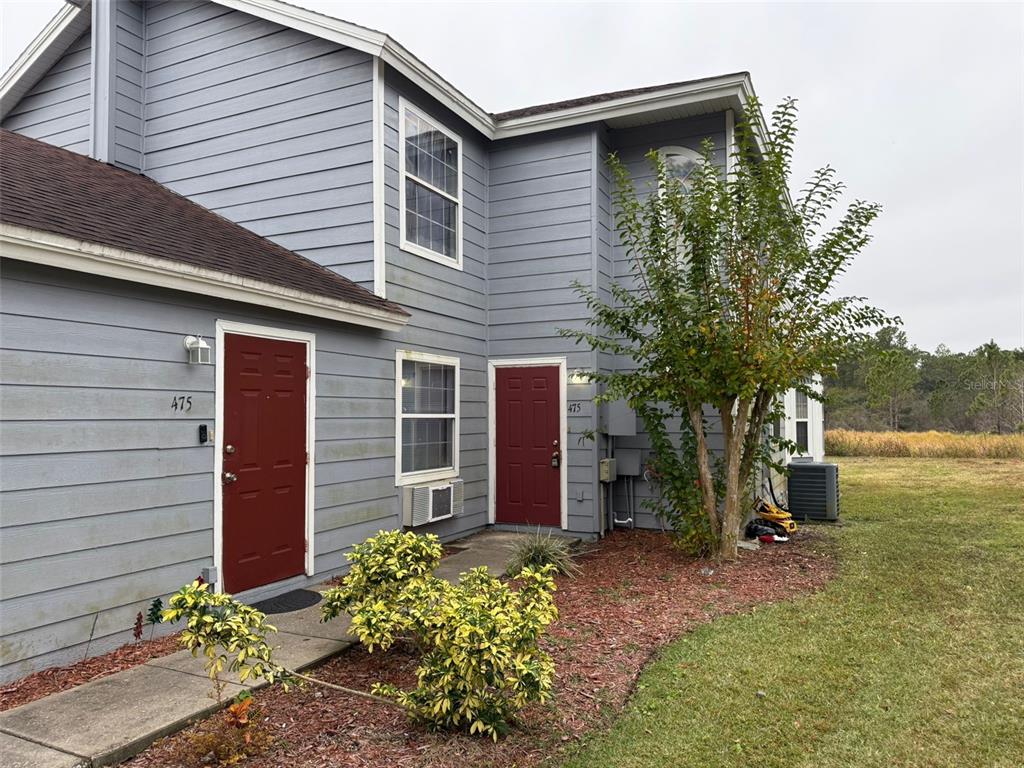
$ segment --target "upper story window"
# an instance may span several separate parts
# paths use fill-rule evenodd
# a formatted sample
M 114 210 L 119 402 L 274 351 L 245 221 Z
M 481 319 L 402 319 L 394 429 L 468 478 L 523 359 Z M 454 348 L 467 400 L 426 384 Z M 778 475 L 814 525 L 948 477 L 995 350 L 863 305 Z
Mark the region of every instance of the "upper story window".
M 401 249 L 461 269 L 462 265 L 462 154 L 460 137 L 412 105 L 400 99 L 399 120 L 400 168 Z
M 460 363 L 458 358 L 441 356 L 404 350 L 396 352 L 397 463 L 396 480 L 401 485 L 453 477 L 458 474 L 459 458 L 459 385 Z
M 673 176 L 679 179 L 685 191 L 689 191 L 691 184 L 691 177 L 700 166 L 703 161 L 703 157 L 700 153 L 688 148 L 677 146 L 667 146 L 657 150 L 666 166 L 667 171 Z

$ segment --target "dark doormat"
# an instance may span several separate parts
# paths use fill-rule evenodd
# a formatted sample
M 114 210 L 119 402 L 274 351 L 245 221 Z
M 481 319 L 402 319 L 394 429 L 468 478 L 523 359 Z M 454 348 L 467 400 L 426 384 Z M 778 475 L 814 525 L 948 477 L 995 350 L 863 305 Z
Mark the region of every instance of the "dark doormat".
M 278 596 L 255 603 L 251 606 L 268 615 L 284 613 L 295 611 L 316 605 L 322 598 L 320 593 L 312 590 L 302 589 L 297 589 Z

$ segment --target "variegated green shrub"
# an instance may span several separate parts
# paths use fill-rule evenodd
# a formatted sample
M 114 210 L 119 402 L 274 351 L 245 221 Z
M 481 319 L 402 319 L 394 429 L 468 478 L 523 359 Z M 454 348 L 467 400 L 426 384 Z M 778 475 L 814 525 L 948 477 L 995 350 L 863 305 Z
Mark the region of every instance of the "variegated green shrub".
M 387 650 L 399 636 L 417 636 L 415 625 L 421 609 L 420 601 L 427 605 L 433 600 L 420 592 L 440 589 L 431 573 L 441 561 L 443 549 L 436 535 L 420 535 L 410 532 L 382 530 L 354 548 L 347 556 L 352 567 L 340 586 L 324 591 L 321 609 L 322 621 L 327 621 L 347 612 L 352 616 L 351 630 L 370 651 L 377 647 Z
M 530 702 L 546 700 L 550 695 L 554 668 L 549 656 L 538 646 L 541 636 L 558 615 L 554 602 L 554 567 L 525 568 L 517 575 L 518 589 L 490 575 L 485 567 L 463 574 L 456 586 L 432 575 L 442 553 L 436 537 L 404 533 L 382 533 L 358 546 L 350 557 L 354 567 L 341 586 L 325 593 L 324 621 L 347 611 L 352 615 L 352 630 L 369 650 L 389 648 L 400 636 L 414 639 L 424 654 L 417 671 L 418 685 L 410 691 L 378 683 L 373 692 L 395 699 L 412 717 L 434 727 L 467 728 L 495 739 L 507 730 L 511 718 Z
M 206 659 L 205 668 L 214 686 L 218 701 L 224 685 L 220 678 L 225 669 L 238 673 L 240 681 L 244 682 L 251 678 L 275 681 L 281 676 L 285 670 L 272 661 L 272 649 L 266 640 L 266 632 L 276 632 L 276 628 L 266 622 L 266 614 L 233 599 L 231 595 L 211 591 L 209 584 L 196 581 L 184 586 L 169 599 L 169 608 L 162 611 L 162 622 L 174 622 L 184 619 L 186 624 L 180 636 L 181 645 L 197 657 L 201 650 Z

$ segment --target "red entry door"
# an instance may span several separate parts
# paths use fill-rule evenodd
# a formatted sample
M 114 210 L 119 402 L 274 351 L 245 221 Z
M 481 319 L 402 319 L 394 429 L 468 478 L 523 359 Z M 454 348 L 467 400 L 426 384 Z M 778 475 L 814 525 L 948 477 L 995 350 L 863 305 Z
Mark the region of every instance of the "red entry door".
M 565 471 L 560 436 L 560 411 L 559 368 L 555 366 L 532 367 L 496 367 L 495 417 L 496 421 L 496 522 L 561 527 L 561 472 Z M 551 461 L 557 455 L 556 467 Z
M 307 416 L 306 409 L 307 375 L 306 344 L 235 334 L 224 334 L 224 417 L 222 446 L 223 454 L 223 577 L 226 591 L 239 592 L 301 574 L 305 569 L 305 541 Z

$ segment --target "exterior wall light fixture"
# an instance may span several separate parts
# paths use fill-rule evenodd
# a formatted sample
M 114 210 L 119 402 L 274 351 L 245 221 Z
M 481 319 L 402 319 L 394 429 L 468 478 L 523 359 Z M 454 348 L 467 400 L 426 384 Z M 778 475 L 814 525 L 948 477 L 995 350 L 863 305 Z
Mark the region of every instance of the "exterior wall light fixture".
M 191 335 L 184 337 L 184 346 L 188 353 L 188 363 L 194 365 L 204 365 L 211 364 L 211 350 L 209 345 L 202 337 Z

